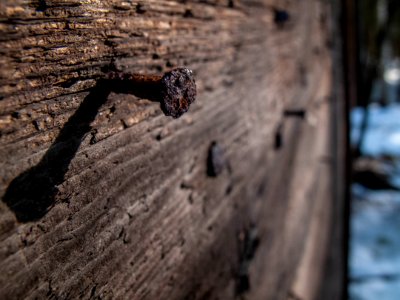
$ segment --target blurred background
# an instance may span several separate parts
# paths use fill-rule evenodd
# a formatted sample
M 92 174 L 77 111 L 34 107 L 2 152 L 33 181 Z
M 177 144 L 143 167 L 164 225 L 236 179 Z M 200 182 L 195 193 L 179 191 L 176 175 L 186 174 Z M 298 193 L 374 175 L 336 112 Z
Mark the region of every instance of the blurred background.
M 349 295 L 352 300 L 375 299 L 400 299 L 400 0 L 363 0 L 356 1 L 357 35 L 357 87 L 358 92 L 357 103 L 353 103 L 350 115 L 353 168 L 351 191 L 352 199 L 350 228 L 349 271 Z

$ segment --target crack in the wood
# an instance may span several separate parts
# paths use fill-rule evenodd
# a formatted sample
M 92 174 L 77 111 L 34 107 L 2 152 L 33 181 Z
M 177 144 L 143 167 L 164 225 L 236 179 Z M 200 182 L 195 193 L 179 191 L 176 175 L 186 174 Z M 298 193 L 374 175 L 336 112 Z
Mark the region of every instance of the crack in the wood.
M 37 5 L 36 7 L 36 11 L 40 11 L 42 12 L 46 10 L 48 6 L 47 7 L 46 0 L 39 0 Z
M 279 150 L 283 145 L 283 122 L 281 121 L 278 125 L 275 131 L 274 140 L 274 148 L 275 150 Z
M 256 226 L 253 224 L 246 228 L 245 228 L 239 232 L 238 237 L 238 245 L 239 263 L 238 270 L 236 274 L 236 282 L 235 289 L 236 295 L 240 295 L 250 290 L 249 266 L 252 259 L 253 259 L 257 249 L 260 243 L 260 240 Z
M 145 12 L 149 9 L 148 8 L 145 4 L 141 3 L 138 3 L 136 7 L 136 11 L 138 14 L 142 14 L 147 13 Z

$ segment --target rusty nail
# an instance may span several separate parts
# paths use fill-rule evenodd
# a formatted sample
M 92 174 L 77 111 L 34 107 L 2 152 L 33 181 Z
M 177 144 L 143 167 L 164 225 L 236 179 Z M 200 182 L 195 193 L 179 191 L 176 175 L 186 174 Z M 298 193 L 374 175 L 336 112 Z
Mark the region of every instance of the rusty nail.
M 306 115 L 306 111 L 303 109 L 288 109 L 284 111 L 284 116 L 287 117 L 293 117 L 291 116 L 302 118 L 300 119 L 304 119 Z
M 239 233 L 238 238 L 239 262 L 239 266 L 238 271 L 236 277 L 236 294 L 239 295 L 244 293 L 250 290 L 249 265 L 251 261 L 254 257 L 257 249 L 260 243 L 259 235 L 255 224 L 250 224 L 250 228 L 243 228 Z
M 274 11 L 274 21 L 278 26 L 282 26 L 288 21 L 290 17 L 288 12 L 284 10 L 275 8 Z
M 185 68 L 177 68 L 165 73 L 164 75 L 147 75 L 128 73 L 115 71 L 109 72 L 106 79 L 111 80 L 120 85 L 114 88 L 128 92 L 136 93 L 134 90 L 141 90 L 141 96 L 146 97 L 152 100 L 160 102 L 163 111 L 165 115 L 170 116 L 174 118 L 178 118 L 186 112 L 188 111 L 190 104 L 194 102 L 196 97 L 196 86 L 192 70 Z
M 282 138 L 283 132 L 283 123 L 280 123 L 277 128 L 275 132 L 274 146 L 275 150 L 277 150 L 281 148 L 283 144 L 283 136 Z
M 207 174 L 212 177 L 216 177 L 222 173 L 223 169 L 227 166 L 227 162 L 225 158 L 224 152 L 217 142 L 213 141 L 210 146 L 208 153 L 207 166 Z

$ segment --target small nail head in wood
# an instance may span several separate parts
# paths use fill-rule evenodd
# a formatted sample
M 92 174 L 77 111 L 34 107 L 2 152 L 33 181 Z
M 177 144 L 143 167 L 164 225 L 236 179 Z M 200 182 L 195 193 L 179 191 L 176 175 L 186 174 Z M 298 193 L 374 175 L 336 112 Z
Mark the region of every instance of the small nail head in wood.
M 196 95 L 196 86 L 192 70 L 185 68 L 179 68 L 168 72 L 161 78 L 161 107 L 166 116 L 171 116 L 174 118 L 178 118 L 182 115 L 189 110 L 189 106 L 195 101 Z

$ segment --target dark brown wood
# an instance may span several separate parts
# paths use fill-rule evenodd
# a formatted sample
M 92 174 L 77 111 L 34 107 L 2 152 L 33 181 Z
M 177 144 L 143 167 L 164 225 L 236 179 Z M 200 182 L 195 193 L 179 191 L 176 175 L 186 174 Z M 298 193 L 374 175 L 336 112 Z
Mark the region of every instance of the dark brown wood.
M 332 163 L 336 147 L 331 147 L 332 133 L 331 120 L 342 113 L 332 109 L 332 71 L 334 64 L 327 41 L 331 36 L 327 20 L 332 17 L 329 4 L 318 0 L 296 1 L 120 1 L 41 1 L 5 0 L 0 3 L 0 45 L 2 68 L 0 72 L 0 194 L 0 299 L 97 299 L 291 299 L 317 299 L 330 242 L 330 229 L 337 215 L 332 194 Z M 99 82 L 111 65 L 121 71 L 142 74 L 159 74 L 182 65 L 194 70 L 198 96 L 188 112 L 177 120 L 163 115 L 158 103 L 131 94 L 117 93 Z M 222 171 L 210 176 L 208 169 L 210 146 L 218 144 Z M 305 110 L 304 118 L 285 116 L 285 110 Z M 277 129 L 281 137 L 281 146 L 276 148 Z M 332 299 L 340 299 L 339 292 Z

